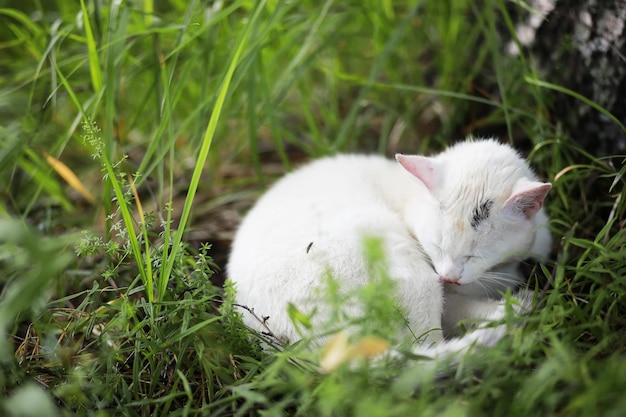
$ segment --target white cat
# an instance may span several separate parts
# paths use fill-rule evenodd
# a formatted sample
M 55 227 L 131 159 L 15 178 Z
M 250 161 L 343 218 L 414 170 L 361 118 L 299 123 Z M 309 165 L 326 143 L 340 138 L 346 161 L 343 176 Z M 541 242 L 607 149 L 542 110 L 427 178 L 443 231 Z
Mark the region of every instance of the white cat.
M 444 336 L 455 334 L 458 321 L 470 318 L 493 320 L 504 317 L 504 305 L 498 292 L 517 285 L 524 280 L 517 268 L 520 261 L 531 256 L 542 258 L 550 252 L 551 238 L 542 204 L 552 185 L 539 181 L 525 162 L 511 147 L 490 139 L 461 142 L 435 157 L 396 155 L 397 162 L 379 156 L 345 155 L 320 159 L 284 177 L 261 198 L 245 217 L 235 237 L 227 269 L 229 278 L 236 286 L 238 303 L 253 309 L 258 317 L 269 317 L 267 323 L 275 335 L 295 341 L 298 337 L 286 311 L 289 301 L 307 312 L 314 307 L 323 314 L 324 306 L 315 297 L 315 289 L 321 286 L 321 276 L 328 270 L 346 287 L 363 285 L 367 278 L 363 249 L 364 236 L 380 237 L 386 252 L 390 275 L 397 283 L 397 300 L 408 312 L 407 320 L 414 335 L 428 332 L 428 343 L 415 348 L 416 353 L 434 356 L 468 349 L 472 344 L 491 345 L 503 336 L 503 328 L 480 328 L 460 338 L 444 340 Z M 245 312 L 244 321 L 252 328 L 263 330 L 260 321 Z

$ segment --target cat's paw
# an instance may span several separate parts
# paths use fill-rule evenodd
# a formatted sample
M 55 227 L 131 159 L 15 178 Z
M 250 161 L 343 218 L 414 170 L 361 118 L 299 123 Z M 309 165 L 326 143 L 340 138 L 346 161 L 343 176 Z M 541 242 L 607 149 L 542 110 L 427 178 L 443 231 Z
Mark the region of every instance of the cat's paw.
M 510 307 L 516 315 L 523 315 L 528 313 L 532 310 L 534 297 L 534 291 L 526 289 L 521 289 L 510 297 L 506 297 L 499 300 L 496 308 L 486 317 L 487 321 L 496 321 L 504 319 L 507 315 L 507 311 Z
M 524 288 L 513 295 L 511 299 L 512 303 L 512 307 L 517 314 L 522 315 L 529 313 L 533 309 L 534 295 L 534 291 Z

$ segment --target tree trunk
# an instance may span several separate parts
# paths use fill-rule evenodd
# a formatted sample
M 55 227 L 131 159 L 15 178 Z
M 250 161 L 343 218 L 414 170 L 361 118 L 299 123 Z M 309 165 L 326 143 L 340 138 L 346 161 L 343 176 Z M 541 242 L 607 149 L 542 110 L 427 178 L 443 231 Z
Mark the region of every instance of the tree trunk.
M 606 109 L 622 123 L 626 125 L 626 0 L 532 0 L 530 6 L 543 12 L 528 15 L 518 26 L 517 34 L 521 41 L 530 45 L 534 61 L 538 64 L 541 75 L 546 81 L 565 87 L 591 100 Z M 553 105 L 554 115 L 574 140 L 597 155 L 623 153 L 626 149 L 626 133 L 615 121 L 578 99 L 566 94 L 555 93 Z

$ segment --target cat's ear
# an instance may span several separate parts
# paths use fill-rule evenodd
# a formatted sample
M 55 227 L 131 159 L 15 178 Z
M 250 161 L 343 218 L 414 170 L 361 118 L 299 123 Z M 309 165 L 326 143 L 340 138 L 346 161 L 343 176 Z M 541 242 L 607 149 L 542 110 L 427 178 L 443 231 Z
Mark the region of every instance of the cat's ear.
M 402 167 L 418 179 L 431 191 L 436 187 L 438 177 L 439 165 L 432 158 L 416 155 L 410 155 L 396 154 L 395 157 Z
M 521 212 L 528 219 L 532 219 L 538 211 L 542 208 L 544 200 L 547 194 L 552 187 L 550 183 L 545 183 L 533 181 L 526 179 L 522 179 L 517 182 L 511 195 L 504 204 L 504 208 Z

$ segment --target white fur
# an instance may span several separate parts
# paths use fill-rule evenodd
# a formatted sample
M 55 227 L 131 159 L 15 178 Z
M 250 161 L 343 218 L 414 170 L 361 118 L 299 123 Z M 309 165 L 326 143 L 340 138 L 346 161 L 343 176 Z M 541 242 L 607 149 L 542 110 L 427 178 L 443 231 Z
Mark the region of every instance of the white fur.
M 323 315 L 324 307 L 316 297 L 315 289 L 321 287 L 321 276 L 328 270 L 346 287 L 358 286 L 367 282 L 362 240 L 367 235 L 382 239 L 392 278 L 397 282 L 399 303 L 408 311 L 408 321 L 414 335 L 429 332 L 429 347 L 416 347 L 417 353 L 435 356 L 468 349 L 472 344 L 491 345 L 503 335 L 503 328 L 481 328 L 460 338 L 442 341 L 443 335 L 454 334 L 459 320 L 470 318 L 495 320 L 504 316 L 503 301 L 487 298 L 499 296 L 497 291 L 516 286 L 522 279 L 517 269 L 518 262 L 532 254 L 541 258 L 548 254 L 551 242 L 545 212 L 540 208 L 550 184 L 540 183 L 521 157 L 510 147 L 491 140 L 461 142 L 435 157 L 397 156 L 398 162 L 375 156 L 344 155 L 318 160 L 286 176 L 275 184 L 248 213 L 237 232 L 228 264 L 228 276 L 236 285 L 238 303 L 253 308 L 258 317 L 269 316 L 268 325 L 276 335 L 295 341 L 297 335 L 285 309 L 290 301 L 306 312 L 316 307 Z M 489 214 L 474 227 L 470 224 L 473 210 L 486 199 L 493 200 Z M 244 314 L 246 325 L 262 330 L 260 323 L 252 315 Z

